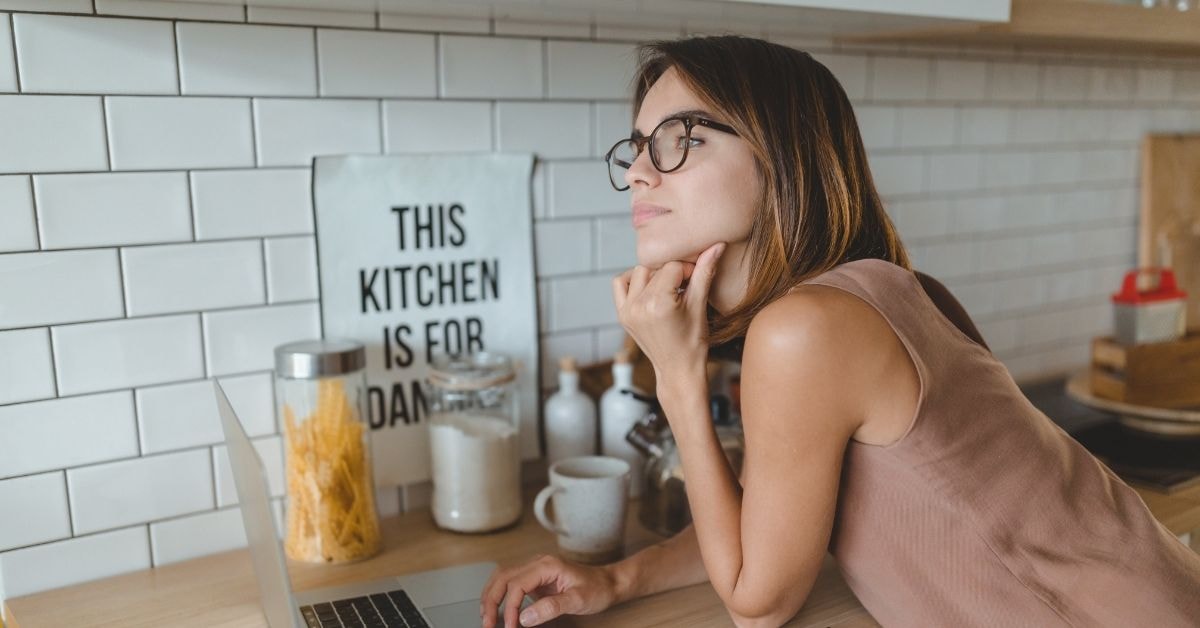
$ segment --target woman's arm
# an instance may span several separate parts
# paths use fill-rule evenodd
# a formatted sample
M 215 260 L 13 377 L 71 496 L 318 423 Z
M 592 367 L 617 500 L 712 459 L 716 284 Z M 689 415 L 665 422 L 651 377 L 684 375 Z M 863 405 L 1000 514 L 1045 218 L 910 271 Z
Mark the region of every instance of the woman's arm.
M 658 381 L 658 394 L 681 452 L 688 496 L 702 559 L 716 592 L 739 624 L 779 624 L 795 614 L 808 596 L 826 553 L 835 511 L 844 449 L 863 417 L 873 384 L 878 385 L 881 339 L 899 342 L 880 316 L 855 297 L 830 288 L 806 287 L 770 305 L 756 316 L 747 334 L 742 367 L 743 426 L 746 442 L 743 485 L 737 484 L 711 424 L 704 373 L 670 373 Z
M 646 548 L 623 560 L 606 566 L 612 575 L 616 591 L 616 604 L 640 597 L 708 581 L 708 576 L 701 560 L 699 548 L 693 524 L 665 541 Z

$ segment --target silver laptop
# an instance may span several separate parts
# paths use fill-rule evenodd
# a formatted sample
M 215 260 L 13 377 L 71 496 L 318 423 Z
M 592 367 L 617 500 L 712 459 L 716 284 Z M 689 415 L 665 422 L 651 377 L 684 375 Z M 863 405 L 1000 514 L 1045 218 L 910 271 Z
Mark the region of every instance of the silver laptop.
M 268 624 L 273 628 L 302 628 L 314 626 L 395 626 L 411 628 L 460 628 L 479 625 L 479 596 L 497 563 L 482 562 L 363 583 L 292 593 L 283 552 L 274 524 L 268 497 L 268 486 L 263 466 L 219 383 L 214 378 L 215 393 L 248 542 Z M 526 595 L 522 608 L 533 601 Z M 363 619 L 374 615 L 381 619 Z

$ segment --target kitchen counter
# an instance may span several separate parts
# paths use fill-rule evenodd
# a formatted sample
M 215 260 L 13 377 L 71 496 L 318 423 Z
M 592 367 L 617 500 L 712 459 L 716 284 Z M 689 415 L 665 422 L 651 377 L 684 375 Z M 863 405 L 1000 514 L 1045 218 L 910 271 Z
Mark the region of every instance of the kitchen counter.
M 242 549 L 8 600 L 5 616 L 11 628 L 32 628 L 66 626 L 266 626 L 248 552 Z M 554 537 L 539 526 L 528 509 L 533 495 L 527 495 L 527 509 L 517 526 L 491 535 L 462 535 L 436 529 L 427 511 L 414 512 L 382 520 L 384 552 L 375 558 L 350 565 L 326 566 L 288 562 L 294 589 L 299 590 L 377 579 L 392 575 L 490 559 L 504 565 L 523 562 L 535 554 L 555 552 Z M 710 584 L 701 584 L 634 600 L 598 615 L 571 617 L 564 626 L 686 627 L 730 626 L 730 619 Z M 829 555 L 802 611 L 787 626 L 857 628 L 877 625 L 845 584 Z M 1137 489 L 1153 513 L 1176 535 L 1192 531 L 1193 548 L 1200 548 L 1200 485 L 1168 495 Z M 632 502 L 627 521 L 627 554 L 661 540 L 636 521 L 636 502 Z

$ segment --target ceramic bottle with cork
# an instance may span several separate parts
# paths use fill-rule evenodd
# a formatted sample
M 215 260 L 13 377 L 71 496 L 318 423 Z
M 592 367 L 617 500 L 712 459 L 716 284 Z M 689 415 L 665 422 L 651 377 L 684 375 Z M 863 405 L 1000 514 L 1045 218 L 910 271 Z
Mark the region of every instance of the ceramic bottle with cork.
M 600 417 L 601 427 L 601 454 L 618 457 L 627 461 L 631 465 L 631 478 L 640 478 L 642 474 L 643 457 L 625 438 L 630 429 L 645 417 L 650 409 L 648 405 L 630 394 L 622 392 L 627 390 L 645 396 L 645 392 L 633 386 L 633 373 L 632 352 L 627 349 L 622 349 L 616 353 L 612 367 L 613 385 L 603 393 L 601 400 Z M 630 487 L 632 497 L 640 495 L 641 482 L 635 480 Z
M 546 400 L 544 412 L 547 464 L 551 464 L 570 457 L 596 454 L 596 405 L 590 397 L 579 389 L 579 375 L 574 357 L 566 356 L 559 361 L 559 389 Z

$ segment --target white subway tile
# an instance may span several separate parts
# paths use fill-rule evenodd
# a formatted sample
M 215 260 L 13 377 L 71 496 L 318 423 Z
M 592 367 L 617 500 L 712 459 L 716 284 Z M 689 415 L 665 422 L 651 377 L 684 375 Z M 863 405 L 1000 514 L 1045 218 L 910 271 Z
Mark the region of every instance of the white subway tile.
M 361 100 L 342 100 L 256 99 L 254 103 L 259 166 L 309 166 L 313 156 L 352 153 L 381 153 L 381 124 L 378 102 Z
M 154 566 L 161 566 L 225 551 L 246 547 L 247 540 L 240 508 L 230 508 L 153 523 L 149 527 Z
M 397 516 L 403 512 L 403 491 L 401 487 L 388 487 L 375 490 L 375 499 L 376 509 L 380 518 L 384 518 Z
M 1034 63 L 999 61 L 991 61 L 988 76 L 987 95 L 990 100 L 1010 102 L 1032 102 L 1037 100 L 1039 95 L 1039 67 Z
M 1095 149 L 1073 153 L 1078 163 L 1078 178 L 1084 181 L 1091 181 L 1095 182 L 1106 181 L 1112 182 L 1119 181 L 1133 182 L 1140 174 L 1137 170 L 1138 158 L 1136 151 L 1121 149 Z
M 1029 254 L 1029 240 L 1023 237 L 1008 238 L 982 241 L 977 244 L 978 251 L 977 263 L 979 271 L 983 273 L 1010 271 L 1018 269 L 1025 265 Z
M 553 331 L 564 331 L 617 323 L 615 307 L 612 300 L 611 275 L 607 274 L 566 278 L 554 280 L 554 291 L 552 305 Z
M 0 332 L 0 356 L 5 357 L 0 362 L 0 405 L 35 400 L 55 397 L 55 386 L 48 329 L 40 328 Z
M 52 333 L 60 396 L 198 378 L 204 376 L 200 328 L 195 314 L 179 315 L 60 326 L 52 327 Z
M 73 469 L 66 471 L 73 522 L 76 534 L 84 534 L 191 513 L 211 508 L 213 504 L 213 474 L 208 449 L 197 449 L 183 452 L 142 457 L 135 459 Z
M 381 12 L 378 17 L 380 30 L 393 30 L 488 34 L 492 26 L 487 7 L 453 7 L 455 15 L 437 15 L 447 11 L 452 5 L 442 4 L 434 10 L 429 11 L 429 15 L 424 15 L 405 13 L 389 13 Z
M 879 194 L 885 197 L 893 195 L 918 193 L 924 191 L 925 165 L 925 160 L 917 156 L 911 155 L 879 155 L 870 158 L 870 166 Z
M 823 52 L 810 53 L 816 60 L 826 66 L 840 83 L 848 98 L 852 100 L 858 100 L 866 97 L 868 81 L 867 62 L 868 57 L 864 55 Z
M 1059 135 L 1060 139 L 1066 142 L 1093 142 L 1107 140 L 1108 110 L 1100 108 L 1073 108 L 1062 113 Z
M 258 240 L 133 247 L 122 250 L 128 316 L 144 316 L 168 313 L 265 304 L 266 293 L 262 246 Z
M 161 21 L 25 14 L 15 14 L 13 18 L 22 92 L 171 94 L 178 93 L 173 32 L 170 23 Z
M 547 103 L 501 102 L 496 105 L 498 150 L 508 152 L 534 152 L 539 159 L 586 157 L 591 153 L 590 106 L 585 103 Z
M 5 305 L 0 310 L 0 328 L 21 327 L 119 317 L 123 316 L 119 267 L 116 252 L 112 250 L 88 250 L 84 251 L 25 253 L 0 255 L 0 294 L 4 295 Z
M 252 443 L 264 467 L 267 477 L 270 495 L 276 497 L 284 495 L 285 491 L 284 470 L 284 457 L 281 436 L 271 437 L 253 440 Z M 216 494 L 218 507 L 222 508 L 239 503 L 237 491 L 235 486 L 226 446 L 222 445 L 213 448 L 213 459 L 216 471 Z
M 205 347 L 209 375 L 221 375 L 259 370 L 268 370 L 274 367 L 273 349 L 284 342 L 320 338 L 319 312 L 316 304 L 300 304 L 207 313 L 203 314 L 205 333 Z
M 855 107 L 855 114 L 864 147 L 868 149 L 879 148 L 889 148 L 898 146 L 898 108 L 889 106 L 874 106 L 867 105 Z
M 1027 108 L 1013 109 L 1012 118 L 1011 142 L 1015 144 L 1040 144 L 1056 142 L 1059 138 L 1060 129 L 1062 125 L 1061 115 L 1066 115 L 1058 109 L 1043 107 L 1039 108 Z
M 0 176 L 0 223 L 6 226 L 0 233 L 0 252 L 12 252 L 34 250 L 38 249 L 38 239 L 35 221 L 35 215 L 30 177 L 22 175 L 12 175 L 8 176 Z
M 195 213 L 196 237 L 202 240 L 312 233 L 311 177 L 309 168 L 297 169 L 264 169 L 258 170 L 197 172 L 192 173 L 192 200 Z
M 957 154 L 931 155 L 930 160 L 929 190 L 933 192 L 973 190 L 979 188 L 981 177 L 981 158 L 979 154 L 973 153 L 959 153 Z
M 147 530 L 144 525 L 32 547 L 0 554 L 0 570 L 3 574 L 6 596 L 15 597 L 147 568 L 151 566 Z
M 37 198 L 43 247 L 49 249 L 180 241 L 190 241 L 192 237 L 192 224 L 186 174 L 181 172 L 155 173 L 109 173 L 33 176 L 33 183 Z
M 999 280 L 991 283 L 995 294 L 998 311 L 1019 310 L 1029 310 L 1041 307 L 1045 303 L 1041 277 L 1037 276 L 1026 276 Z
M 316 72 L 314 35 L 312 28 L 292 28 L 272 26 L 193 23 L 184 22 L 177 25 L 181 88 L 184 94 L 195 95 L 316 96 Z
M 633 92 L 631 83 L 637 62 L 634 46 L 624 44 L 550 40 L 547 44 L 548 90 L 549 98 L 619 99 L 630 100 Z
M 267 270 L 268 303 L 273 303 L 317 299 L 319 295 L 315 242 L 313 237 L 270 238 L 264 242 Z
M 479 37 L 470 36 L 442 36 L 439 41 L 441 62 L 440 69 L 440 96 L 451 98 L 541 98 L 543 94 L 543 67 L 542 42 L 534 39 Z
M 904 239 L 917 238 L 927 238 L 946 235 L 947 231 L 948 217 L 950 210 L 949 203 L 944 200 L 923 200 L 898 203 L 894 211 L 894 223 Z
M 602 158 L 617 140 L 629 138 L 632 126 L 632 105 L 627 103 L 596 103 L 594 107 L 595 111 L 595 142 L 593 155 Z
M 428 510 L 431 506 L 432 490 L 432 482 L 426 481 L 407 485 L 400 487 L 403 499 L 404 511 L 409 512 Z
M 537 274 L 540 277 L 583 272 L 592 270 L 592 232 L 590 220 L 572 220 L 568 221 L 543 221 L 535 223 L 534 229 Z
M 575 358 L 577 364 L 585 365 L 595 361 L 593 333 L 590 329 L 585 331 L 566 332 L 542 335 L 540 344 L 541 374 L 541 387 L 545 389 L 556 389 L 558 385 L 558 365 L 561 358 L 568 356 Z
M 994 231 L 1005 228 L 1007 217 L 1007 210 L 1005 199 L 999 196 L 982 197 L 958 199 L 953 202 L 949 228 L 952 232 L 964 234 Z
M 92 0 L 0 0 L 0 10 L 27 11 L 33 11 L 55 13 L 74 13 L 89 14 L 93 12 Z
M 1081 160 L 1079 151 L 1064 150 L 1037 152 L 1032 155 L 1031 167 L 1033 183 L 1069 183 L 1079 181 L 1080 177 L 1080 164 Z
M 933 81 L 932 98 L 939 100 L 974 101 L 985 99 L 987 81 L 987 64 L 982 61 L 968 61 L 939 58 L 933 61 Z
M 932 61 L 922 58 L 911 58 L 878 56 L 871 59 L 872 65 L 870 95 L 874 100 L 926 100 L 930 95 Z
M 549 214 L 555 218 L 608 214 L 624 214 L 629 212 L 629 192 L 616 192 L 610 184 L 606 170 L 607 165 L 601 160 L 550 162 L 547 174 L 548 180 Z
M 403 153 L 492 151 L 492 125 L 491 104 L 486 102 L 422 101 L 386 101 L 384 105 L 385 127 L 385 151 L 389 154 Z
M 987 188 L 1002 188 L 1028 185 L 1032 180 L 1033 175 L 1031 166 L 1032 160 L 1030 154 L 1018 152 L 988 152 L 983 154 L 981 159 L 982 171 L 982 187 Z
M 41 401 L 0 407 L 0 442 L 5 443 L 5 455 L 0 457 L 0 478 L 58 469 L 138 455 L 136 428 L 131 392 L 122 391 L 110 393 Z
M 104 170 L 108 168 L 101 99 L 97 97 L 70 96 L 0 95 L 0 137 L 4 138 L 5 149 L 0 152 L 0 173 L 26 173 L 60 171 Z
M 248 5 L 248 22 L 263 23 L 337 27 L 374 29 L 376 20 L 374 12 L 346 10 L 312 10 L 293 8 Z
M 493 33 L 497 35 L 514 36 L 545 37 L 567 37 L 586 38 L 590 37 L 590 25 L 586 23 L 556 22 L 541 20 L 514 19 L 498 16 L 493 21 Z
M 0 518 L 0 551 L 66 538 L 72 536 L 66 496 L 66 488 L 61 471 L 0 481 L 0 503 L 10 515 Z
M 949 242 L 940 244 L 935 244 L 925 248 L 923 255 L 923 262 L 919 269 L 941 279 L 949 279 L 971 275 L 975 270 L 975 262 L 974 243 L 968 242 Z
M 16 92 L 18 88 L 15 62 L 13 55 L 12 35 L 7 13 L 0 13 L 0 92 Z
M 437 91 L 436 76 L 435 39 L 434 35 L 324 29 L 317 29 L 318 53 L 320 68 L 320 95 L 325 96 L 423 97 L 435 97 Z
M 618 325 L 595 329 L 596 356 L 597 360 L 611 358 L 623 347 L 627 333 L 623 327 Z
M 198 2 L 185 2 L 173 0 L 95 0 L 97 14 L 121 15 L 141 17 L 168 18 L 178 18 L 199 20 L 245 22 L 245 11 L 242 5 L 216 5 Z
M 931 146 L 949 146 L 956 143 L 957 111 L 954 107 L 923 107 L 899 107 L 899 142 L 901 147 Z
M 598 15 L 594 26 L 596 40 L 607 40 L 624 41 L 635 43 L 657 39 L 675 39 L 681 36 L 682 30 L 679 24 L 670 24 L 652 25 L 648 23 L 641 23 L 634 25 L 621 23 L 619 18 L 612 18 Z
M 596 232 L 598 269 L 605 270 L 623 271 L 636 265 L 638 261 L 636 251 L 637 238 L 629 216 L 602 218 L 596 220 Z
M 961 110 L 959 140 L 962 145 L 1001 145 L 1007 143 L 1010 139 L 1010 134 L 1012 111 L 1006 108 L 996 107 L 966 107 Z
M 250 104 L 246 99 L 178 97 L 108 97 L 107 104 L 113 169 L 174 169 L 228 167 L 249 167 L 254 165 Z
M 1081 102 L 1087 100 L 1091 78 L 1089 69 L 1083 66 L 1049 63 L 1042 67 L 1041 80 L 1041 95 L 1044 100 L 1052 102 Z
M 534 218 L 538 220 L 547 218 L 546 199 L 547 178 L 546 177 L 547 167 L 545 162 L 535 160 L 531 184 L 532 190 L 532 197 L 531 202 Z
M 1137 90 L 1137 77 L 1134 67 L 1094 67 L 1089 69 L 1091 74 L 1088 98 L 1093 101 L 1114 102 L 1128 102 L 1132 101 Z
M 219 420 L 211 381 L 206 379 L 198 382 L 141 388 L 136 391 L 136 400 L 142 451 L 146 454 L 175 450 L 218 443 L 224 440 Z M 252 437 L 269 435 L 275 432 L 272 380 L 270 374 L 254 374 L 245 376 L 224 377 L 219 380 L 246 432 Z
M 1138 67 L 1135 72 L 1135 80 L 1136 84 L 1134 98 L 1140 102 L 1160 102 L 1170 100 L 1172 96 L 1174 76 L 1174 72 L 1171 68 Z

